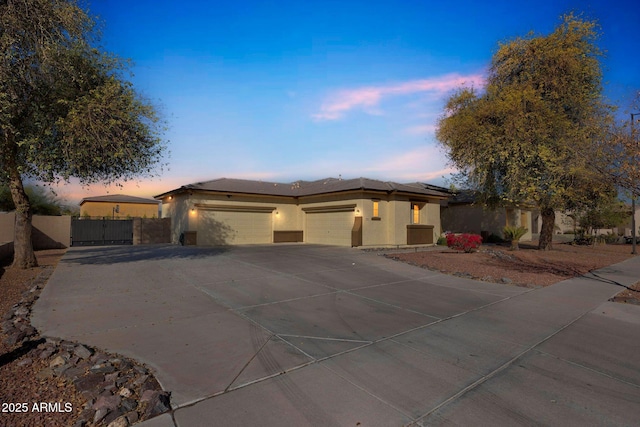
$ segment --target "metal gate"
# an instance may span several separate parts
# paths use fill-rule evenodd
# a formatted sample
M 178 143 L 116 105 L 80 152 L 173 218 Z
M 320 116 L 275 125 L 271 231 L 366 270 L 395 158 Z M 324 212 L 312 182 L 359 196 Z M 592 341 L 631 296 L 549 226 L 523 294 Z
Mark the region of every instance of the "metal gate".
M 71 228 L 71 246 L 116 245 L 128 245 L 133 244 L 133 220 L 88 219 L 72 219 Z

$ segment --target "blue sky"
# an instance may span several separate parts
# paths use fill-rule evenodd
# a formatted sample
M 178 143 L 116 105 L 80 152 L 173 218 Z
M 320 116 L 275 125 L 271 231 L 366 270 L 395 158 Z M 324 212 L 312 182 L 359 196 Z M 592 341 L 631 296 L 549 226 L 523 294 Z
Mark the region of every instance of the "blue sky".
M 159 178 L 125 184 L 123 188 L 96 186 L 82 189 L 73 184 L 59 189 L 60 195 L 72 201 L 90 195 L 121 192 L 148 197 L 188 183 L 221 177 L 232 177 L 281 181 L 308 180 L 341 175 L 346 179 L 359 176 L 404 182 L 420 180 L 442 185 L 451 170 L 434 137 L 434 126 L 447 95 L 461 83 L 481 85 L 491 58 L 499 43 L 532 31 L 544 34 L 553 30 L 563 13 L 574 11 L 598 20 L 602 28 L 601 47 L 608 53 L 604 61 L 606 95 L 624 111 L 632 94 L 640 90 L 639 28 L 640 8 L 634 1 L 547 0 L 532 2 L 506 1 L 484 2 L 462 0 L 455 2 L 429 1 L 252 1 L 86 0 L 92 14 L 99 15 L 103 25 L 102 45 L 106 50 L 133 60 L 134 83 L 139 92 L 156 104 L 169 125 L 168 167 Z

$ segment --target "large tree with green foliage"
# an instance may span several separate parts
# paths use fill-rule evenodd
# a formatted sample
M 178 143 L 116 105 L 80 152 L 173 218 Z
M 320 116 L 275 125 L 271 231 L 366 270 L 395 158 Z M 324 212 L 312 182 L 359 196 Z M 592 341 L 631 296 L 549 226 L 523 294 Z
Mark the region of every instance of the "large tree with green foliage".
M 25 176 L 49 183 L 76 177 L 83 183 L 100 182 L 108 183 L 131 179 L 142 174 L 152 174 L 159 162 L 165 147 L 161 138 L 163 126 L 153 106 L 141 98 L 125 78 L 128 63 L 100 50 L 93 20 L 74 0 L 0 0 L 0 149 L 0 180 L 8 184 L 16 209 L 16 220 L 14 248 L 14 267 L 25 268 L 36 266 L 36 262 L 31 243 L 31 222 L 32 210 L 22 182 Z
M 629 109 L 618 122 L 614 123 L 610 126 L 607 138 L 603 139 L 596 146 L 593 152 L 588 154 L 593 158 L 605 160 L 593 164 L 600 172 L 628 195 L 637 198 L 640 193 L 640 91 L 635 97 Z
M 461 88 L 448 99 L 443 116 L 439 119 L 437 137 L 447 151 L 450 160 L 468 186 L 478 191 L 491 204 L 534 202 L 541 212 L 542 226 L 539 249 L 550 249 L 555 219 L 555 209 L 576 209 L 595 198 L 605 197 L 612 189 L 588 163 L 585 149 L 603 138 L 603 133 L 611 118 L 612 108 L 605 103 L 602 94 L 601 52 L 597 45 L 597 24 L 570 14 L 563 17 L 559 25 L 551 34 L 544 36 L 530 34 L 501 44 L 492 59 L 485 88 L 482 92 L 472 88 Z

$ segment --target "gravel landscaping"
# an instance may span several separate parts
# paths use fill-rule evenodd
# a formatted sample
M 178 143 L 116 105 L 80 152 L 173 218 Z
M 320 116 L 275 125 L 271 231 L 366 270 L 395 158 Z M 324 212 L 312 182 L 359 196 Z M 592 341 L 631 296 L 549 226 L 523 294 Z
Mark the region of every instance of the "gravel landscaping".
M 591 271 L 632 258 L 630 245 L 621 244 L 582 246 L 565 243 L 554 243 L 553 250 L 547 251 L 537 251 L 537 241 L 521 245 L 519 251 L 511 251 L 508 246 L 494 245 L 483 245 L 478 251 L 470 253 L 457 252 L 446 247 L 429 248 L 419 252 L 393 253 L 386 255 L 390 258 L 439 272 L 486 281 L 496 282 L 527 287 L 538 287 L 547 286 L 569 278 L 585 274 Z M 614 300 L 623 302 L 640 303 L 640 282 L 628 289 L 624 288 Z
M 31 308 L 64 252 L 60 250 L 36 252 L 40 267 L 27 270 L 17 270 L 5 267 L 0 276 L 2 328 L 0 334 L 0 401 L 3 406 L 0 413 L 0 426 L 94 426 L 125 427 L 153 417 L 170 410 L 170 394 L 162 389 L 148 368 L 133 360 L 78 343 L 52 338 L 42 338 L 31 325 L 29 320 Z

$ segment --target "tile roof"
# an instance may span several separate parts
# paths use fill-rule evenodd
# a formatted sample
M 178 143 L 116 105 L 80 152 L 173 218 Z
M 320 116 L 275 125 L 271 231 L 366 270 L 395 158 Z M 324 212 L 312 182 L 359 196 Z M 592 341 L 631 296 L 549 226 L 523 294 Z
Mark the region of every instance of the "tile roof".
M 99 202 L 122 203 L 129 203 L 148 204 L 152 204 L 156 205 L 160 202 L 158 200 L 150 199 L 120 194 L 110 195 L 96 196 L 83 198 L 79 205 L 81 205 L 86 202 Z
M 229 178 L 223 178 L 186 185 L 154 197 L 158 199 L 170 194 L 192 191 L 204 191 L 238 193 L 262 195 L 297 197 L 358 190 L 368 190 L 390 192 L 401 192 L 432 196 L 449 197 L 448 191 L 444 188 L 427 185 L 418 182 L 414 183 L 402 184 L 394 182 L 382 181 L 362 177 L 352 179 L 328 178 L 312 181 L 296 181 L 292 183 L 283 183 L 249 180 Z

